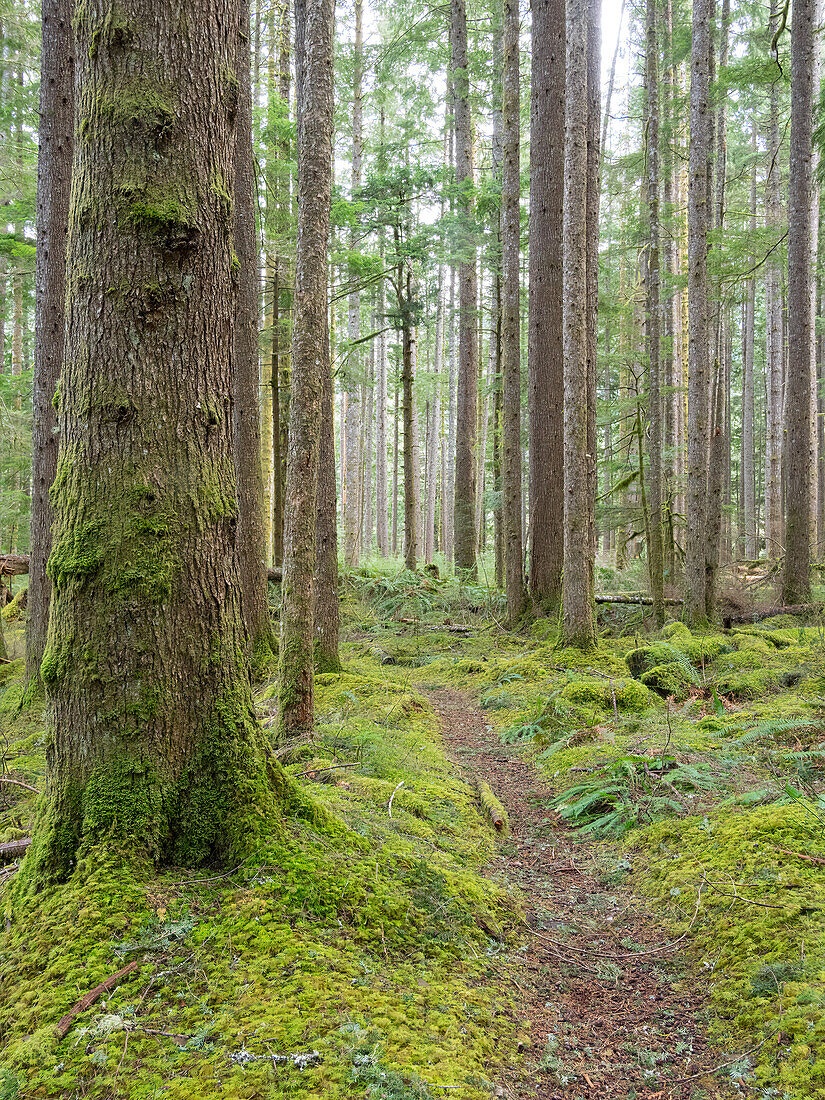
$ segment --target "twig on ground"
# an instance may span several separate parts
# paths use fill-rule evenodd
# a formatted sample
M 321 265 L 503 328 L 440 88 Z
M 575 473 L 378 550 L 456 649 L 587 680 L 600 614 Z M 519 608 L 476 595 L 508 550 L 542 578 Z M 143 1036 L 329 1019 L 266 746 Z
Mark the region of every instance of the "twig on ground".
M 695 1080 L 715 1074 L 721 1070 L 739 1062 L 744 1058 L 758 1051 L 772 1038 L 781 1030 L 777 1028 L 766 1036 L 755 1046 L 741 1053 L 735 1057 L 727 1061 L 689 1076 L 674 1079 L 667 1084 L 680 1084 Z
M 110 992 L 124 977 L 136 970 L 141 965 L 141 961 L 136 960 L 110 976 L 94 988 L 79 1001 L 75 1005 L 68 1013 L 63 1016 L 56 1026 L 55 1033 L 61 1040 L 67 1034 L 76 1018 L 99 999 L 104 993 Z
M 362 760 L 354 763 L 348 763 L 316 769 L 311 769 L 307 771 L 296 774 L 295 778 L 311 776 L 340 769 L 358 767 L 363 765 Z
M 395 795 L 398 791 L 404 784 L 403 780 L 398 783 L 398 784 L 392 793 L 388 805 L 388 813 L 391 820 L 392 817 L 392 805 Z
M 0 783 L 9 784 L 21 787 L 33 793 L 40 793 L 37 788 L 19 780 L 4 776 L 0 776 Z

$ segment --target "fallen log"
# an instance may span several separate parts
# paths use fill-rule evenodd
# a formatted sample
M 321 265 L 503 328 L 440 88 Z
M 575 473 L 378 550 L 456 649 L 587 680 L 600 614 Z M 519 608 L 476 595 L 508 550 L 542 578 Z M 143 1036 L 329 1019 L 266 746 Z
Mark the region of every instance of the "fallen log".
M 792 605 L 761 609 L 748 612 L 735 612 L 723 615 L 723 623 L 726 629 L 734 625 L 744 625 L 761 621 L 765 619 L 783 615 L 799 616 L 804 617 L 819 614 L 823 611 L 823 603 Z
M 0 576 L 15 576 L 29 573 L 29 555 L 9 555 L 0 555 Z
M 653 600 L 651 597 L 639 594 L 597 594 L 595 597 L 596 604 L 620 604 L 653 606 Z M 684 602 L 683 598 L 668 597 L 664 597 L 662 602 L 666 605 L 677 606 L 681 606 Z
M 480 803 L 488 819 L 497 832 L 506 832 L 508 824 L 506 810 L 495 796 L 488 784 L 476 776 L 472 779 Z
M 112 990 L 124 977 L 133 972 L 141 965 L 140 961 L 134 961 L 106 979 L 84 996 L 68 1013 L 63 1016 L 56 1026 L 55 1033 L 58 1038 L 64 1038 L 70 1029 L 75 1019 L 83 1012 L 98 1000 L 100 996 Z
M 0 864 L 8 863 L 25 854 L 31 843 L 31 838 L 23 838 L 18 840 L 0 844 Z

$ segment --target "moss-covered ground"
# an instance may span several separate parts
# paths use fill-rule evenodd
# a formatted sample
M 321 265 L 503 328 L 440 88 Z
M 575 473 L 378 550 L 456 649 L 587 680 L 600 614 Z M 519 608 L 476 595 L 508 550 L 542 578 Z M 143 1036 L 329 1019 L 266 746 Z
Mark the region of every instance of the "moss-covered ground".
M 465 691 L 488 716 L 491 735 L 518 747 L 555 790 L 547 813 L 630 872 L 633 888 L 670 933 L 684 937 L 695 983 L 708 993 L 721 1061 L 740 1056 L 741 1078 L 764 1097 L 825 1097 L 825 626 L 783 619 L 699 635 L 674 622 L 659 633 L 611 626 L 591 655 L 556 648 L 554 624 L 539 619 L 516 634 L 500 628 L 500 599 L 486 587 L 459 587 L 436 576 L 364 570 L 346 583 L 344 673 L 319 676 L 315 740 L 279 749 L 287 769 L 326 813 L 314 819 L 280 819 L 254 859 L 230 871 L 169 868 L 160 876 L 90 856 L 64 888 L 14 906 L 0 938 L 0 1097 L 204 1097 L 369 1096 L 394 1100 L 443 1096 L 489 1097 L 498 1068 L 515 1054 L 519 1024 L 502 979 L 515 943 L 518 900 L 481 874 L 498 841 L 444 753 L 426 691 L 447 686 Z M 22 662 L 0 667 L 0 774 L 40 787 L 43 779 L 43 715 L 16 709 L 22 692 Z M 0 843 L 28 834 L 36 798 L 21 787 L 0 784 Z M 98 982 L 134 959 L 138 970 L 79 1017 L 63 1040 L 54 1035 L 56 1021 Z M 4 629 L 12 656 L 22 656 L 22 620 L 9 616 Z M 274 683 L 256 689 L 262 721 L 273 721 Z M 9 910 L 11 873 L 0 899 Z

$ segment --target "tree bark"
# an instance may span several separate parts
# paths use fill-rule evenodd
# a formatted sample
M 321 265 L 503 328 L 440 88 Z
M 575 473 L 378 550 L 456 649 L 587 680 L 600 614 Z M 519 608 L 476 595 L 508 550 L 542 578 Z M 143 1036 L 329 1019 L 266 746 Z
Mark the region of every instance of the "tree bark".
M 646 148 L 648 228 L 646 326 L 648 362 L 649 467 L 648 484 L 650 518 L 649 522 L 650 542 L 648 549 L 649 576 L 655 619 L 660 627 L 664 622 L 664 525 L 663 502 L 661 367 L 660 223 L 659 202 L 659 76 L 658 12 L 656 0 L 647 0 L 646 19 L 646 64 L 645 77 L 647 104 L 647 127 Z
M 333 116 L 333 0 L 301 0 L 296 7 L 296 61 L 298 108 L 298 246 L 296 258 L 295 311 L 292 351 L 292 377 L 286 485 L 285 549 L 282 591 L 279 705 L 279 729 L 281 736 L 300 736 L 311 732 L 313 719 L 314 574 L 320 413 L 327 328 L 327 257 L 330 213 Z
M 589 447 L 590 407 L 588 276 L 588 144 L 589 129 L 588 88 L 588 0 L 567 0 L 566 39 L 565 178 L 563 247 L 564 259 L 564 577 L 561 643 L 586 650 L 595 646 L 594 565 L 592 550 L 594 497 Z
M 27 636 L 26 641 L 26 678 L 28 687 L 40 685 L 40 667 L 46 643 L 50 600 L 50 584 L 45 567 L 51 547 L 52 508 L 48 497 L 56 469 L 58 445 L 54 399 L 63 363 L 65 327 L 66 252 L 74 140 L 74 36 L 71 29 L 72 3 L 68 0 L 42 0 L 42 22 L 39 145 L 37 191 L 37 244 L 35 286 L 35 337 L 33 394 L 32 498 Z
M 551 613 L 560 602 L 563 558 L 564 473 L 563 468 L 563 391 L 562 258 L 557 243 L 563 237 L 564 172 L 565 36 L 565 0 L 533 0 L 530 169 L 528 379 L 530 525 L 529 530 L 529 588 L 533 602 Z
M 754 376 L 755 328 L 755 279 L 751 278 L 747 281 L 743 338 L 743 375 L 741 452 L 743 501 L 742 510 L 744 525 L 744 555 L 751 561 L 757 557 L 758 549 L 756 514 L 754 459 L 754 407 L 755 399 Z M 750 237 L 755 240 L 757 233 L 757 172 L 756 149 L 756 123 L 752 122 L 752 152 L 754 160 L 750 194 Z
M 786 385 L 785 420 L 787 465 L 786 478 L 785 554 L 782 578 L 782 602 L 787 605 L 807 602 L 810 597 L 810 476 L 812 323 L 811 310 L 811 241 L 812 145 L 815 0 L 795 0 L 791 41 L 791 115 L 788 253 L 788 299 L 789 359 Z
M 348 335 L 351 346 L 349 352 L 346 370 L 347 410 L 344 431 L 346 451 L 346 497 L 344 535 L 344 551 L 346 564 L 351 567 L 357 567 L 361 553 L 361 529 L 363 508 L 361 435 L 362 429 L 360 321 L 360 293 L 356 288 L 348 296 Z M 362 77 L 363 55 L 362 26 L 363 0 L 354 0 L 355 36 L 353 55 L 352 154 L 351 186 L 353 199 L 361 186 L 362 178 Z M 350 250 L 355 251 L 357 244 L 355 227 L 350 236 Z M 357 278 L 357 271 L 353 264 L 349 277 L 354 282 Z
M 334 440 L 334 400 L 328 328 L 323 335 L 323 352 L 320 366 L 322 381 L 318 471 L 316 536 L 316 561 L 314 583 L 315 666 L 318 672 L 336 672 L 342 669 L 339 653 L 339 633 L 340 615 L 338 589 L 338 560 L 336 464 Z
M 264 510 L 264 491 L 261 452 L 259 361 L 257 327 L 257 275 L 258 259 L 255 228 L 255 197 L 253 171 L 251 84 L 249 37 L 250 25 L 249 0 L 238 0 L 238 66 L 239 90 L 235 132 L 234 240 L 238 265 L 236 275 L 233 368 L 233 426 L 238 505 L 238 530 L 237 549 L 241 581 L 243 610 L 251 654 L 271 651 L 272 635 L 268 612 Z
M 776 560 L 781 557 L 783 540 L 782 481 L 783 470 L 782 451 L 783 428 L 782 419 L 783 364 L 782 335 L 781 273 L 778 259 L 773 252 L 767 262 L 765 280 L 766 312 L 767 396 L 767 422 L 765 480 L 765 528 L 768 558 Z M 767 151 L 766 221 L 778 238 L 781 224 L 781 174 L 779 162 L 779 111 L 777 85 L 775 81 L 771 83 Z
M 461 213 L 459 284 L 459 319 L 454 519 L 454 542 L 455 566 L 458 573 L 471 579 L 476 577 L 476 467 L 478 376 L 477 321 L 478 296 L 476 266 L 476 251 L 472 221 L 474 204 L 471 192 L 473 184 L 473 153 L 467 54 L 467 26 L 465 0 L 451 0 L 451 60 L 450 69 L 455 95 L 456 180 L 461 192 L 459 207 Z
M 377 356 L 376 403 L 376 532 L 378 551 L 382 558 L 389 557 L 388 506 L 387 437 L 387 349 L 385 328 L 385 294 L 384 279 L 379 281 L 378 321 L 379 330 Z M 381 263 L 383 267 L 384 240 L 382 228 L 380 238 Z
M 709 94 L 709 77 L 711 42 L 709 0 L 694 0 L 691 54 L 689 176 L 688 184 L 689 326 L 688 453 L 685 575 L 685 619 L 691 626 L 706 622 L 705 548 L 707 521 L 709 402 L 708 286 L 707 265 L 708 196 L 708 174 L 711 149 L 711 118 Z
M 501 230 L 502 253 L 501 360 L 503 413 L 502 462 L 502 505 L 505 554 L 505 582 L 508 621 L 512 627 L 517 623 L 525 608 L 525 589 L 523 571 L 522 525 L 520 287 L 520 132 L 519 53 L 519 10 L 517 0 L 504 0 L 503 81 L 502 111 L 503 149 Z
M 232 438 L 234 120 L 238 106 L 237 6 L 228 0 L 192 8 L 183 26 L 174 0 L 91 0 L 76 13 L 77 136 L 67 259 L 67 333 L 58 417 L 61 445 L 53 488 L 54 540 L 49 562 L 52 602 L 47 647 L 41 667 L 50 712 L 46 789 L 26 870 L 34 885 L 68 876 L 82 852 L 100 843 L 163 862 L 238 858 L 268 802 L 267 767 L 243 658 L 244 631 L 236 550 L 237 518 Z

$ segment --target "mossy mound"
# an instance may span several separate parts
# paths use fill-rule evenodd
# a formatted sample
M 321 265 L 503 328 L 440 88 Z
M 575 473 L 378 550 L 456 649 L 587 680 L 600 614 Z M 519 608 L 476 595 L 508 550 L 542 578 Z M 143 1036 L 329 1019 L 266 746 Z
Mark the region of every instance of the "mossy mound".
M 515 1012 L 489 960 L 513 932 L 517 904 L 478 873 L 495 849 L 495 834 L 482 818 L 474 792 L 456 776 L 439 746 L 437 721 L 423 697 L 409 687 L 404 668 L 382 669 L 374 656 L 359 656 L 345 674 L 318 677 L 316 738 L 308 754 L 292 746 L 285 766 L 324 813 L 281 821 L 248 862 L 230 872 L 176 868 L 159 875 L 92 850 L 65 886 L 13 903 L 11 931 L 0 934 L 0 1086 L 21 1099 L 122 1096 L 137 1100 L 163 1095 L 184 1100 L 308 1096 L 344 1098 L 393 1083 L 400 1095 L 432 1097 L 431 1086 L 448 1084 L 475 1100 L 489 1097 L 491 1067 L 514 1052 Z M 53 1034 L 57 1020 L 96 984 L 132 960 L 140 962 L 137 971 L 79 1017 L 64 1040 Z M 20 748 L 42 767 L 43 737 L 20 725 Z
M 762 1089 L 777 1089 L 793 1100 L 825 1095 L 825 879 L 818 861 L 824 848 L 816 809 L 800 803 L 659 823 L 633 834 L 627 846 L 637 852 L 638 883 L 648 897 L 673 915 L 674 929 L 688 929 L 697 951 L 699 967 L 712 975 L 710 991 L 714 1033 L 722 1044 L 756 1046 L 755 1084 Z
M 18 591 L 10 602 L 4 606 L 1 613 L 4 622 L 9 623 L 16 622 L 21 616 L 27 607 L 28 593 L 27 588 L 23 588 Z

